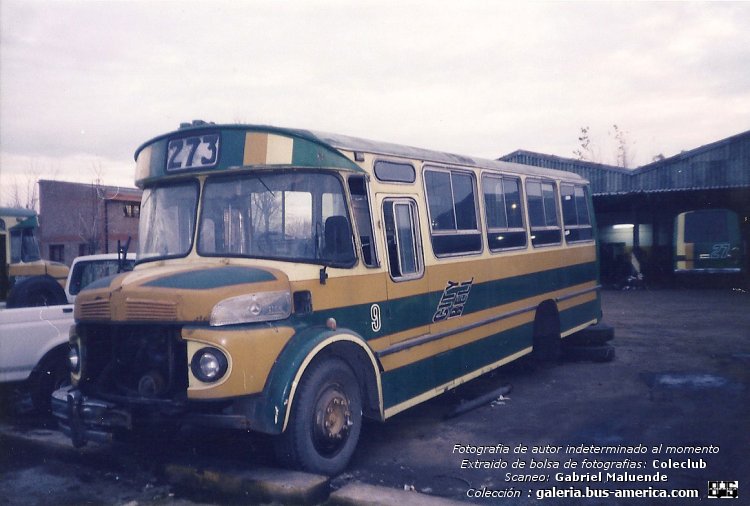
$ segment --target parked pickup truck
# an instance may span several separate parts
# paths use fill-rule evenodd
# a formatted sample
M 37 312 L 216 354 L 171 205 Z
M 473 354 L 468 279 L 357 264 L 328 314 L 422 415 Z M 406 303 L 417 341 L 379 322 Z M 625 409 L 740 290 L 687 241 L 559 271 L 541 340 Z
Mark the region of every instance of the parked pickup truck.
M 35 410 L 48 412 L 51 393 L 69 378 L 68 362 L 67 358 L 69 329 L 74 322 L 73 305 L 76 295 L 86 286 L 97 279 L 117 273 L 120 269 L 131 270 L 135 260 L 134 255 L 129 254 L 121 267 L 117 254 L 102 254 L 77 257 L 70 268 L 65 288 L 68 303 L 63 305 L 0 309 L 0 386 L 9 389 L 17 387 L 21 391 L 29 391 Z

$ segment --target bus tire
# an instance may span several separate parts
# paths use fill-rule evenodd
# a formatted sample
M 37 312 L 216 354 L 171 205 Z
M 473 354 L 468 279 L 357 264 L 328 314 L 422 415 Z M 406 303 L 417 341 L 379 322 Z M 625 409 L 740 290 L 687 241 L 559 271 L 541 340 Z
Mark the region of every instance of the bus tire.
M 284 465 L 319 474 L 334 475 L 341 473 L 346 467 L 356 447 L 362 424 L 362 404 L 359 385 L 355 375 L 347 363 L 337 358 L 326 358 L 312 363 L 302 377 L 293 403 L 287 428 L 278 438 L 275 445 L 276 458 Z
M 559 316 L 555 304 L 550 301 L 545 301 L 537 308 L 534 321 L 533 334 L 533 345 L 532 356 L 535 363 L 539 365 L 552 365 L 560 361 L 561 355 L 561 338 Z
M 46 306 L 58 305 L 67 303 L 67 298 L 63 289 L 55 279 L 48 275 L 40 275 L 31 277 L 17 283 L 11 290 L 8 297 L 6 307 L 11 308 Z
M 563 358 L 568 361 L 590 361 L 603 363 L 612 361 L 615 357 L 615 348 L 609 344 L 602 344 L 600 345 L 568 345 L 563 347 Z

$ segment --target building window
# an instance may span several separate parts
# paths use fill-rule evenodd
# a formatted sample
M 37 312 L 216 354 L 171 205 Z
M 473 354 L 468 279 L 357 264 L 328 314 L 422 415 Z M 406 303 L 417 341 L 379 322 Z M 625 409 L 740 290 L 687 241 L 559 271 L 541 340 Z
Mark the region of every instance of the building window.
M 56 262 L 64 263 L 65 260 L 64 255 L 64 245 L 60 244 L 53 244 L 49 246 L 49 260 Z
M 139 218 L 140 214 L 140 203 L 130 203 L 123 206 L 124 214 L 125 217 L 134 218 Z

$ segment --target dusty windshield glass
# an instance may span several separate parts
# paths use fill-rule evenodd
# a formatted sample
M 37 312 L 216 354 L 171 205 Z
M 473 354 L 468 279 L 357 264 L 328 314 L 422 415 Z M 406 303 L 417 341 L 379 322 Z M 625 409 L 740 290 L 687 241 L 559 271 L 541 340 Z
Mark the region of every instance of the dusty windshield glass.
M 199 232 L 198 253 L 202 255 L 247 257 L 292 260 L 302 262 L 343 265 L 351 265 L 355 261 L 351 225 L 341 182 L 333 174 L 297 173 L 250 174 L 228 178 L 208 179 L 204 187 L 203 208 Z
M 41 259 L 38 242 L 35 236 L 34 228 L 17 228 L 11 230 L 11 263 L 26 262 L 30 262 L 37 261 Z
M 139 228 L 139 238 L 138 261 L 169 257 L 185 256 L 190 250 L 195 228 L 195 221 L 198 193 L 198 182 L 190 182 L 145 189 L 142 198 Z

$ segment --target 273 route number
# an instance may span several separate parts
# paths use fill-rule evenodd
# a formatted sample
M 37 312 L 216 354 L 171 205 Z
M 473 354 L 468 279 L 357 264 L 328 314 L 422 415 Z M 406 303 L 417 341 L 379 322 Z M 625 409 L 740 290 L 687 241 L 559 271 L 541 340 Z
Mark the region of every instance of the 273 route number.
M 170 140 L 168 143 L 167 170 L 169 171 L 195 168 L 210 167 L 216 164 L 218 160 L 219 140 L 219 134 L 203 134 L 205 135 L 194 136 Z

